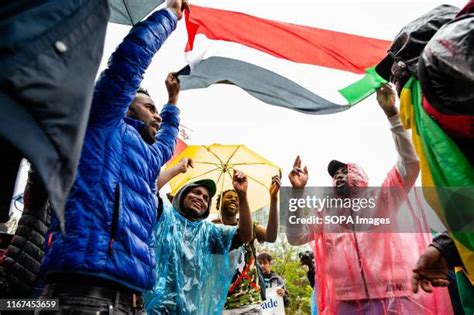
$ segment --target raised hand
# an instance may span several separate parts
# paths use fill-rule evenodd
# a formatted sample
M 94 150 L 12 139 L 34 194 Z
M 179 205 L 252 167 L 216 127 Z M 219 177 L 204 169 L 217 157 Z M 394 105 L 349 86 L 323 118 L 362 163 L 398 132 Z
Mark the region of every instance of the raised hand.
M 377 100 L 380 106 L 385 113 L 387 117 L 391 117 L 397 114 L 398 114 L 398 110 L 395 105 L 396 96 L 396 92 L 393 88 L 389 83 L 387 83 L 379 88 L 376 92 L 377 92 Z
M 234 170 L 233 177 L 233 181 L 232 183 L 234 188 L 238 194 L 244 194 L 247 192 L 248 186 L 248 181 L 247 176 L 243 173 L 239 171 Z
M 180 85 L 178 79 L 173 73 L 169 73 L 165 81 L 165 84 L 167 88 L 169 97 L 168 103 L 171 104 L 176 105 L 177 103 L 180 90 Z
M 306 166 L 304 166 L 303 170 L 301 167 L 301 160 L 300 156 L 297 156 L 293 165 L 293 168 L 288 177 L 293 187 L 293 188 L 300 189 L 305 187 L 307 183 L 308 179 L 308 170 Z
M 167 0 L 167 7 L 174 10 L 176 13 L 178 20 L 180 20 L 181 19 L 183 15 L 183 11 L 189 10 L 188 0 Z
M 278 197 L 278 193 L 280 189 L 281 185 L 281 170 L 280 170 L 278 175 L 273 176 L 272 179 L 271 185 L 269 190 L 270 196 L 273 199 L 277 199 Z
M 194 167 L 193 162 L 194 161 L 190 158 L 182 158 L 177 165 L 179 169 L 180 173 L 186 173 L 189 167 L 193 168 Z

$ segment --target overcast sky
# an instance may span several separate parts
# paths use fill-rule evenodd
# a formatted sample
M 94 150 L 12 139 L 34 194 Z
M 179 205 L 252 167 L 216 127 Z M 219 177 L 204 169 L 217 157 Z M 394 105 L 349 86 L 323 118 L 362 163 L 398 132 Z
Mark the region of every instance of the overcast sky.
M 244 144 L 284 169 L 283 185 L 288 185 L 287 172 L 291 169 L 294 158 L 299 154 L 310 171 L 310 186 L 331 186 L 331 180 L 326 171 L 327 163 L 333 159 L 360 164 L 369 174 L 371 186 L 379 185 L 396 160 L 397 156 L 385 116 L 376 103 L 374 95 L 346 112 L 329 115 L 308 115 L 262 103 L 237 87 L 224 85 L 215 85 L 206 89 L 183 91 L 180 96 L 181 122 L 191 129 L 188 144 Z M 405 24 L 440 4 L 447 3 L 462 7 L 466 1 L 364 1 L 322 1 L 228 0 L 210 1 L 190 0 L 193 4 L 242 12 L 270 19 L 388 40 L 392 40 Z M 185 21 L 181 21 L 177 29 L 169 38 L 158 53 L 146 74 L 143 84 L 151 93 L 156 103 L 160 104 L 166 101 L 165 77 L 168 72 L 180 70 L 185 64 L 183 51 L 186 41 Z M 107 59 L 128 32 L 129 27 L 109 23 L 101 69 L 105 67 Z M 334 83 L 334 90 L 341 87 L 336 81 L 340 73 L 334 69 L 334 77 L 329 73 L 324 79 Z M 16 191 L 21 191 L 26 179 L 23 173 Z
M 333 159 L 356 162 L 364 167 L 371 179 L 371 185 L 379 185 L 396 160 L 396 153 L 387 121 L 375 100 L 375 94 L 346 112 L 329 115 L 308 115 L 262 103 L 235 86 L 215 85 L 205 89 L 182 91 L 179 103 L 181 110 L 182 123 L 191 129 L 189 144 L 244 144 L 286 170 L 290 170 L 295 156 L 300 154 L 310 170 L 310 185 L 319 186 L 332 185 L 326 170 L 327 163 Z M 320 1 L 230 0 L 208 1 L 190 1 L 198 5 L 244 12 L 264 18 L 378 38 L 392 40 L 405 24 L 440 4 L 447 3 L 462 7 L 465 1 L 366 1 L 361 3 L 354 1 Z M 185 64 L 183 49 L 186 43 L 186 32 L 183 20 L 157 54 L 145 77 L 143 84 L 151 93 L 157 104 L 166 101 L 166 91 L 163 83 L 166 73 L 181 69 Z M 128 27 L 109 23 L 102 67 L 106 66 L 106 60 L 128 31 Z M 343 86 L 334 81 L 334 90 Z M 334 80 L 327 70 L 327 81 Z M 340 71 L 334 70 L 334 78 L 338 77 Z M 284 184 L 290 184 L 285 175 Z

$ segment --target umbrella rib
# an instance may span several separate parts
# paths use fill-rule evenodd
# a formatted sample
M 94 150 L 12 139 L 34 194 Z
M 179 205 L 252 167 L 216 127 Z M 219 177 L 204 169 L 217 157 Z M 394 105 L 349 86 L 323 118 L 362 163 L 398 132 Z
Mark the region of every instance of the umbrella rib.
M 266 188 L 268 188 L 267 186 L 260 181 L 253 177 L 249 175 L 246 176 L 250 179 L 251 179 L 255 182 Z
M 127 1 L 124 0 L 123 3 L 124 5 L 130 20 L 132 26 L 136 25 L 135 24 L 131 15 L 130 11 L 128 7 Z
M 216 186 L 218 184 L 221 178 L 224 173 L 225 172 L 220 172 L 219 176 L 216 182 Z M 222 185 L 223 187 L 224 181 L 223 179 Z M 222 194 L 222 191 L 221 192 Z
M 214 156 L 215 156 L 217 160 L 222 164 L 220 165 L 224 165 L 224 163 L 220 158 L 220 157 L 213 152 L 211 150 L 209 146 L 208 151 L 209 152 Z
M 230 174 L 231 168 L 228 168 L 226 172 L 229 176 L 231 180 L 231 183 L 233 183 L 233 177 L 231 173 Z
M 189 178 L 188 181 L 198 177 L 200 177 L 215 171 L 220 169 L 220 167 L 219 167 L 212 169 L 204 173 L 200 174 L 197 175 Z
M 193 159 L 193 163 L 195 164 L 199 164 L 212 165 L 219 167 L 222 166 L 217 163 L 208 162 L 194 161 Z
M 224 192 L 225 176 L 222 180 L 220 192 L 219 196 L 220 195 Z M 222 209 L 223 200 L 223 196 L 219 198 L 220 203 L 219 208 L 220 209 Z M 218 180 L 216 184 L 220 181 L 219 180 L 224 173 L 225 172 L 221 172 Z
M 265 184 L 258 180 L 256 178 L 244 173 L 247 177 L 257 183 L 266 188 L 268 188 Z M 230 170 L 235 170 L 232 166 L 228 168 L 228 172 L 232 179 L 232 176 L 230 174 Z
M 238 145 L 236 149 L 234 151 L 230 156 L 227 161 L 226 163 L 227 165 L 236 153 L 241 147 L 241 145 Z
M 234 165 L 230 165 L 227 169 L 226 171 L 229 175 L 232 179 L 233 178 L 232 174 L 229 172 L 234 171 L 236 171 L 233 166 Z
M 266 162 L 247 162 L 249 163 L 242 162 L 244 163 L 234 163 L 232 164 L 233 166 L 238 165 L 263 165 L 274 166 L 270 164 L 269 164 Z M 277 166 L 274 167 L 278 168 Z

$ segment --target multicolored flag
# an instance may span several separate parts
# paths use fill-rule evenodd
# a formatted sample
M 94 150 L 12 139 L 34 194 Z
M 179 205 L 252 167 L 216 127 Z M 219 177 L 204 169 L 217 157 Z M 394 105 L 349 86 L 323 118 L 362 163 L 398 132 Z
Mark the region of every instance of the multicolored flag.
M 188 42 L 185 50 L 188 66 L 178 72 L 182 90 L 204 88 L 217 83 L 234 84 L 265 103 L 284 107 L 310 114 L 326 114 L 344 111 L 371 94 L 386 81 L 377 74 L 372 67 L 384 57 L 389 46 L 389 41 L 323 29 L 269 20 L 241 13 L 203 7 L 192 5 L 190 13 L 186 15 L 186 24 L 188 35 Z M 326 82 L 327 77 L 334 76 L 336 72 L 340 72 L 339 91 L 337 87 Z
M 189 139 L 189 134 L 191 130 L 189 128 L 184 125 L 180 124 L 179 129 L 179 133 L 177 139 L 175 150 L 172 157 L 169 159 L 168 163 L 174 160 L 188 145 L 187 146 L 187 142 Z
M 471 314 L 474 309 L 474 235 L 473 231 L 474 225 L 474 198 L 472 191 L 474 184 L 474 168 L 456 144 L 425 111 L 422 105 L 423 97 L 420 84 L 413 76 L 405 86 L 402 91 L 400 99 L 400 110 L 402 122 L 406 129 L 412 129 L 412 136 L 415 147 L 420 160 L 420 165 L 422 176 L 422 184 L 425 189 L 425 198 L 448 228 L 451 236 L 454 240 L 464 265 L 464 271 L 458 271 L 457 276 L 461 288 L 460 295 L 464 306 Z M 470 279 L 470 286 L 466 276 Z

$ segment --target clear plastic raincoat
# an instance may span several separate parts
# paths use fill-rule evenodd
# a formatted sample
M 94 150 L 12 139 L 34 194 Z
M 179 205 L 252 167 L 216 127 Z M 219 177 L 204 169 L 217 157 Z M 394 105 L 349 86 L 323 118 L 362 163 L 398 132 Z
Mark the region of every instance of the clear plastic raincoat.
M 368 314 L 374 315 L 383 314 L 453 314 L 447 288 L 436 288 L 432 294 L 421 293 L 413 294 L 411 288 L 411 276 L 417 260 L 431 242 L 431 235 L 422 209 L 421 194 L 408 193 L 414 184 L 419 172 L 418 161 L 408 133 L 403 129 L 398 115 L 389 118 L 393 136 L 399 156 L 398 162 L 387 175 L 381 186 L 376 189 L 367 189 L 369 181 L 364 171 L 355 164 L 347 164 L 348 172 L 348 183 L 351 190 L 350 198 L 366 198 L 375 197 L 377 201 L 372 217 L 388 217 L 392 219 L 388 228 L 373 228 L 366 230 L 358 230 L 354 226 L 345 226 L 341 231 L 341 225 L 324 225 L 323 227 L 303 226 L 289 232 L 288 239 L 293 245 L 300 245 L 309 242 L 313 243 L 315 262 L 315 290 L 317 299 L 318 313 L 323 315 Z M 332 213 L 347 211 L 352 209 L 337 209 L 330 209 Z
M 237 230 L 235 227 L 214 224 L 203 219 L 192 221 L 181 215 L 180 203 L 188 186 L 183 187 L 176 196 L 173 205 L 165 204 L 155 230 L 156 240 L 156 255 L 157 261 L 156 276 L 157 280 L 153 291 L 145 295 L 145 307 L 148 314 L 221 314 L 223 309 L 228 289 L 235 270 L 229 256 L 232 240 Z
M 416 194 L 408 196 L 405 192 L 406 187 L 397 167 L 394 167 L 387 176 L 378 192 L 376 208 L 378 212 L 377 216 L 383 216 L 388 211 L 398 211 L 403 208 L 397 220 L 390 223 L 390 228 L 380 232 L 376 231 L 337 233 L 313 233 L 314 245 L 316 280 L 315 288 L 318 298 L 318 307 L 321 314 L 453 314 L 447 289 L 435 289 L 433 294 L 419 293 L 415 295 L 411 290 L 411 281 L 412 271 L 418 258 L 431 242 L 431 233 L 424 233 L 429 229 L 422 211 L 422 205 Z M 357 165 L 348 164 L 349 184 L 354 187 L 365 188 L 368 184 L 368 179 L 364 172 Z

